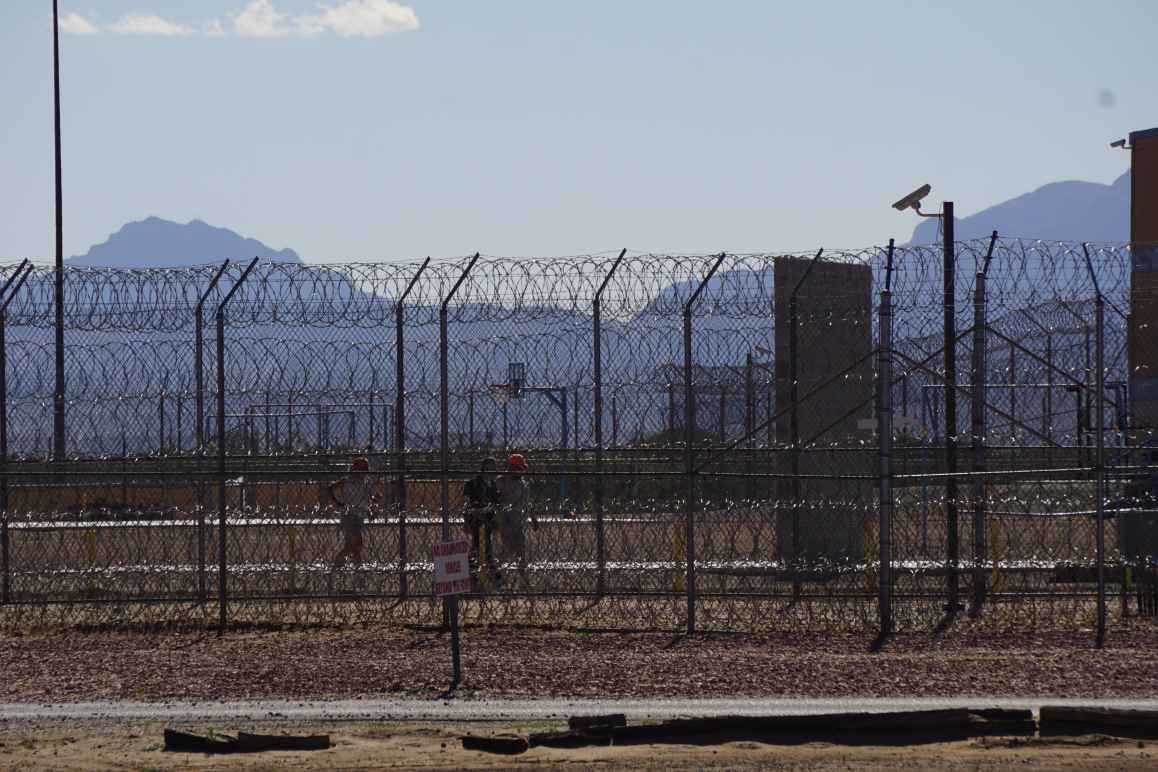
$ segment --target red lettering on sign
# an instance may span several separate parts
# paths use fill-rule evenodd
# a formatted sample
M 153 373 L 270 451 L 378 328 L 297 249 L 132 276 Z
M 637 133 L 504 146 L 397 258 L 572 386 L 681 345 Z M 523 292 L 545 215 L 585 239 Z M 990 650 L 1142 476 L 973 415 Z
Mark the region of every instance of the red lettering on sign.
M 441 543 L 433 545 L 433 555 L 436 557 L 444 557 L 459 554 L 467 554 L 469 551 L 469 543 L 465 540 L 451 542 Z

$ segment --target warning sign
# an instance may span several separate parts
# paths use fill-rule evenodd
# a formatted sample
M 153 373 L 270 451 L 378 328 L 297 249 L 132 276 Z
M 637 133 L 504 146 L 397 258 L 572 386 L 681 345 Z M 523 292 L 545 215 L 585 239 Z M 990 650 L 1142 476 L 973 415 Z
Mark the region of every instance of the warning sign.
M 435 544 L 433 548 L 434 578 L 434 595 L 442 596 L 466 593 L 470 591 L 471 585 L 469 566 L 469 541 L 465 539 Z

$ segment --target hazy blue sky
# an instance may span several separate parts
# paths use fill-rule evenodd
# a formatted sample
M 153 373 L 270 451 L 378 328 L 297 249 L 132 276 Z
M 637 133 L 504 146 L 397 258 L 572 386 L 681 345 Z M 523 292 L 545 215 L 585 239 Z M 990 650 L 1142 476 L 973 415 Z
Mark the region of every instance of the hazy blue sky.
M 1127 155 L 1106 148 L 1109 140 L 1158 123 L 1158 5 L 1151 0 L 982 2 L 554 1 L 218 0 L 78 0 L 61 4 L 73 33 L 62 36 L 66 254 L 80 253 L 127 221 L 153 214 L 182 221 L 198 217 L 314 259 L 386 259 L 483 251 L 490 254 L 566 254 L 619 248 L 702 251 L 857 246 L 910 236 L 916 218 L 892 212 L 889 203 L 926 180 L 963 215 L 1061 178 L 1110 182 L 1128 166 Z M 5 141 L 0 146 L 0 255 L 49 257 L 53 254 L 50 1 L 2 0 L 0 4 L 0 87 Z

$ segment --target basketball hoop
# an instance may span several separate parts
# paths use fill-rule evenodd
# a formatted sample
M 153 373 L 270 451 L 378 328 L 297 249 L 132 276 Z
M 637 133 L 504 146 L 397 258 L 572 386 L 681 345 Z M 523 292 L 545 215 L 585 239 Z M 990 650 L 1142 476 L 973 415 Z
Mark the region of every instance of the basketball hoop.
M 509 384 L 493 384 L 487 387 L 490 394 L 497 404 L 504 405 L 508 403 L 515 395 L 515 389 Z

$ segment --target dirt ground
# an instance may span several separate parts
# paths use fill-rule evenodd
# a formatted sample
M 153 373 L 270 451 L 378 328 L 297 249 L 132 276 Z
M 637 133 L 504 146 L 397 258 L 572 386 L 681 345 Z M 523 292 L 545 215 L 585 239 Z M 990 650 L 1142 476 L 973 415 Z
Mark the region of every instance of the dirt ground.
M 0 724 L 0 770 L 56 770 L 121 769 L 129 770 L 416 769 L 564 768 L 577 770 L 616 768 L 638 769 L 685 768 L 832 770 L 860 769 L 969 770 L 1031 766 L 1034 770 L 1158 769 L 1158 745 L 1096 736 L 1056 740 L 1022 740 L 992 739 L 901 747 L 851 747 L 816 743 L 796 746 L 777 746 L 735 741 L 717 746 L 647 745 L 572 750 L 537 748 L 515 757 L 462 750 L 460 738 L 466 733 L 526 732 L 562 728 L 552 724 L 402 724 L 368 723 L 305 725 L 296 723 L 262 724 L 256 732 L 329 733 L 335 744 L 330 750 L 309 752 L 273 752 L 224 756 L 164 752 L 162 739 L 163 725 L 152 723 L 63 725 L 59 722 Z M 235 727 L 181 726 L 190 731 L 229 732 Z
M 877 653 L 865 635 L 702 635 L 691 638 L 655 633 L 602 633 L 502 627 L 474 627 L 463 631 L 463 697 L 878 697 L 1047 696 L 1070 697 L 1152 697 L 1158 693 L 1158 650 L 1152 630 L 1117 631 L 1102 650 L 1094 648 L 1087 633 L 998 634 L 959 628 L 936 635 L 896 636 Z M 729 743 L 713 747 L 649 745 L 574 750 L 536 749 L 515 758 L 462 750 L 462 734 L 523 733 L 563 728 L 553 723 L 376 723 L 361 721 L 288 721 L 274 717 L 258 724 L 175 724 L 191 731 L 330 733 L 337 745 L 327 751 L 216 756 L 164 753 L 161 722 L 134 720 L 7 720 L 0 714 L 0 770 L 161 769 L 438 769 L 520 767 L 587 769 L 601 768 L 950 769 L 987 769 L 1026 765 L 1036 769 L 1158 769 L 1158 744 L 1093 737 L 1070 740 L 981 740 L 899 748 Z M 400 696 L 430 698 L 446 690 L 450 674 L 448 635 L 396 626 L 372 625 L 342 628 L 238 629 L 221 637 L 207 631 L 66 631 L 0 635 L 0 702 L 60 703 L 87 700 L 144 700 L 309 699 Z
M 716 745 L 631 745 L 619 748 L 560 749 L 538 748 L 514 757 L 461 749 L 462 734 L 514 733 L 561 728 L 549 723 L 522 723 L 518 725 L 421 725 L 417 723 L 359 723 L 313 726 L 296 723 L 265 723 L 255 729 L 266 733 L 329 734 L 336 745 L 325 751 L 248 753 L 230 756 L 164 752 L 161 723 L 88 723 L 62 727 L 59 722 L 0 724 L 0 770 L 270 770 L 491 769 L 495 767 L 565 767 L 571 769 L 734 769 L 826 770 L 871 769 L 950 770 L 1002 769 L 1029 764 L 1036 770 L 1158 769 L 1158 744 L 1095 736 L 1056 740 L 982 740 L 903 747 L 848 747 L 819 743 L 787 745 L 735 742 Z M 181 726 L 188 730 L 225 733 L 234 727 Z
M 603 633 L 500 627 L 471 627 L 462 633 L 463 675 L 460 697 L 792 697 L 915 697 L 1014 696 L 1089 698 L 1158 696 L 1158 636 L 1151 628 L 1115 631 L 1102 650 L 1094 647 L 1090 633 L 1003 634 L 959 628 L 939 634 L 898 636 L 874 653 L 871 638 L 861 635 L 698 635 L 692 638 L 659 633 Z M 363 627 L 237 630 L 220 637 L 211 631 L 159 632 L 49 632 L 34 634 L 0 634 L 0 702 L 122 700 L 313 699 L 398 696 L 428 698 L 445 692 L 451 681 L 449 635 L 397 626 L 372 625 Z

